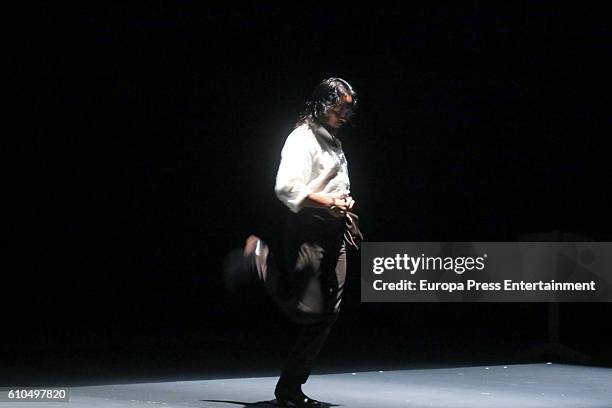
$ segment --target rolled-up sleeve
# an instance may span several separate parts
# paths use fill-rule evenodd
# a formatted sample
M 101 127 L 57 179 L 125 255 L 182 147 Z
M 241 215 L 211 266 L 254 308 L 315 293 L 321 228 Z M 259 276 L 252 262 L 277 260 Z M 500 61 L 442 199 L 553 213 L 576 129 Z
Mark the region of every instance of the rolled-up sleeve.
M 296 213 L 301 210 L 304 199 L 314 192 L 309 185 L 311 179 L 312 171 L 313 152 L 311 139 L 308 134 L 297 129 L 288 136 L 281 153 L 281 160 L 276 178 L 275 188 L 275 192 L 278 198 L 292 211 Z

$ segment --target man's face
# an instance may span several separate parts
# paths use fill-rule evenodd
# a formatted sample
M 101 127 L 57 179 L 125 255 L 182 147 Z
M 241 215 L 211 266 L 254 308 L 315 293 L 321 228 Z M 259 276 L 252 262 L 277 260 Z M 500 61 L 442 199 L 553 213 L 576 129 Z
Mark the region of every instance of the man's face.
M 343 95 L 339 104 L 329 111 L 329 112 L 325 119 L 325 123 L 332 128 L 337 129 L 341 128 L 350 118 L 353 114 L 352 109 L 352 97 L 349 95 Z

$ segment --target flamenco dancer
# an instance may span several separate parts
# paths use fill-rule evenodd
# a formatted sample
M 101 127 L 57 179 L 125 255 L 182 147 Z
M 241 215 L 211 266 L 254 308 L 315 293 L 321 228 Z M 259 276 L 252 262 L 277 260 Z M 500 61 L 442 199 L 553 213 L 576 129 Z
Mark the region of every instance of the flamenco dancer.
M 358 218 L 352 211 L 355 202 L 350 195 L 350 186 L 347 164 L 338 132 L 353 116 L 357 103 L 357 94 L 348 82 L 340 78 L 331 77 L 316 86 L 294 128 L 285 141 L 276 178 L 275 193 L 288 208 L 283 237 L 283 258 L 277 263 L 267 244 L 257 236 L 249 235 L 243 248 L 232 251 L 225 259 L 225 279 L 229 289 L 246 280 L 255 280 L 261 284 L 287 317 L 299 327 L 297 338 L 285 362 L 274 392 L 280 406 L 321 407 L 320 402 L 305 395 L 300 387 L 308 380 L 313 363 L 321 350 L 339 314 L 346 280 L 346 251 L 348 246 L 357 249 L 362 236 L 357 225 Z

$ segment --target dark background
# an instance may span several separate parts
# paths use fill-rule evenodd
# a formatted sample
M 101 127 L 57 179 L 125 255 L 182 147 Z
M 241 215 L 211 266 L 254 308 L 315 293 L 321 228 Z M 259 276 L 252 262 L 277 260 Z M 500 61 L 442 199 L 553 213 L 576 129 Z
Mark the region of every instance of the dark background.
M 9 215 L 10 252 L 18 261 L 5 271 L 5 321 L 0 343 L 5 383 L 93 382 L 121 378 L 157 378 L 161 376 L 229 376 L 247 372 L 278 375 L 293 330 L 268 300 L 258 295 L 230 297 L 224 288 L 221 267 L 223 255 L 254 232 L 274 240 L 284 211 L 272 190 L 282 145 L 312 88 L 325 77 L 341 76 L 359 91 L 360 108 L 353 126 L 343 134 L 353 191 L 367 241 L 517 241 L 526 234 L 541 234 L 542 240 L 611 240 L 608 137 L 610 125 L 610 29 L 604 10 L 585 4 L 566 8 L 551 2 L 399 6 L 312 3 L 285 9 L 265 4 L 216 6 L 199 2 L 157 1 L 144 5 L 127 4 L 31 2 L 13 34 L 20 50 L 19 71 L 27 77 L 14 104 L 21 109 L 19 132 L 10 137 L 18 163 L 6 173 L 17 188 L 18 216 Z M 549 345 L 548 304 L 526 303 L 360 304 L 358 255 L 351 255 L 347 293 L 339 320 L 315 370 L 376 369 L 425 365 L 484 364 L 552 361 L 611 366 L 610 339 L 603 334 L 611 312 L 610 304 L 561 303 L 558 346 Z

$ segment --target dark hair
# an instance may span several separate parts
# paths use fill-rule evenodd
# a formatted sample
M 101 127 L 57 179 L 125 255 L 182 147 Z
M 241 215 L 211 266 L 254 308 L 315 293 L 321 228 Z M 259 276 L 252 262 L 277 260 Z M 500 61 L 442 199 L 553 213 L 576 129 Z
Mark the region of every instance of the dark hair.
M 352 108 L 355 112 L 357 105 L 357 94 L 350 84 L 346 81 L 340 78 L 332 77 L 322 81 L 314 89 L 311 98 L 306 102 L 303 110 L 300 114 L 296 123 L 296 127 L 306 123 L 312 123 L 316 121 L 320 118 L 326 116 L 330 110 L 337 106 L 341 101 L 342 96 L 352 96 Z

